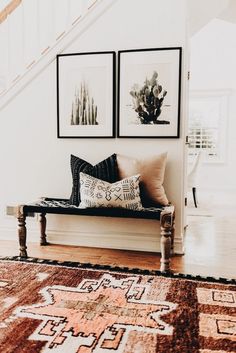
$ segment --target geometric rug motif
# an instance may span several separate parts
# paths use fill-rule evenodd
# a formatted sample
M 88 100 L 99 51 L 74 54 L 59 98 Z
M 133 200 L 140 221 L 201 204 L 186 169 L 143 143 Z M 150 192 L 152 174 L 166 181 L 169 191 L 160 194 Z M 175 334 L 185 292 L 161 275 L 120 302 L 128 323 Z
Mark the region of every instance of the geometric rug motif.
M 166 276 L 150 273 L 137 273 L 131 270 L 108 269 L 70 266 L 55 263 L 50 265 L 31 259 L 25 262 L 0 260 L 0 353 L 112 353 L 213 353 L 236 353 L 236 287 L 233 282 L 223 284 L 204 279 L 187 279 L 176 276 Z
M 43 321 L 29 339 L 35 340 L 48 341 L 43 352 L 50 352 L 50 348 L 55 352 L 75 352 L 79 351 L 83 352 L 104 352 L 108 350 L 114 350 L 118 352 L 123 352 L 125 348 L 129 334 L 133 331 L 143 334 L 152 334 L 171 335 L 173 332 L 173 327 L 161 320 L 161 316 L 165 315 L 176 308 L 176 304 L 147 299 L 146 295 L 149 291 L 149 284 L 141 285 L 137 283 L 138 277 L 129 277 L 125 279 L 117 280 L 111 275 L 105 274 L 98 280 L 94 280 L 84 279 L 77 288 L 58 286 L 51 286 L 43 288 L 40 292 L 44 300 L 43 302 L 26 307 L 18 307 L 14 314 L 19 317 L 26 317 Z
M 236 291 L 230 291 L 201 288 L 197 288 L 198 302 L 205 305 L 209 306 L 211 308 L 210 313 L 200 313 L 199 320 L 199 327 L 200 335 L 207 338 L 210 337 L 216 340 L 224 339 L 226 340 L 230 339 L 232 341 L 236 342 Z M 216 309 L 217 307 L 222 309 L 227 308 L 232 308 L 232 315 L 223 314 L 222 310 Z

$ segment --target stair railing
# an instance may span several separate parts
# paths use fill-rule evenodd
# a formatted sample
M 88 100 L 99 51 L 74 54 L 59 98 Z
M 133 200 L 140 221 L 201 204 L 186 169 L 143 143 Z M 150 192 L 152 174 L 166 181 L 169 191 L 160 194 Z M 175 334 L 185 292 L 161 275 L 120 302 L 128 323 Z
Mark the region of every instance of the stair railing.
M 0 109 L 22 88 L 39 72 L 48 64 L 54 60 L 56 55 L 61 52 L 103 13 L 108 8 L 116 1 L 112 0 L 12 0 L 0 13 L 0 46 L 1 50 L 0 61 Z

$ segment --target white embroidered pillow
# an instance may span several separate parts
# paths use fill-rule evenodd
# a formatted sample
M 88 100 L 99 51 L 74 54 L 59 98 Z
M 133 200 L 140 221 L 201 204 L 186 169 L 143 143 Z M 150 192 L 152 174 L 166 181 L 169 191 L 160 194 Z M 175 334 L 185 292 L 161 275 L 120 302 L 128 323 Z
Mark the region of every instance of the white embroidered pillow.
M 81 172 L 80 175 L 80 196 L 81 200 L 79 208 L 90 208 L 109 207 L 124 208 L 134 210 L 139 210 L 143 209 L 141 202 L 140 195 L 139 183 L 140 175 L 132 176 L 121 180 L 114 183 L 109 183 L 86 174 Z

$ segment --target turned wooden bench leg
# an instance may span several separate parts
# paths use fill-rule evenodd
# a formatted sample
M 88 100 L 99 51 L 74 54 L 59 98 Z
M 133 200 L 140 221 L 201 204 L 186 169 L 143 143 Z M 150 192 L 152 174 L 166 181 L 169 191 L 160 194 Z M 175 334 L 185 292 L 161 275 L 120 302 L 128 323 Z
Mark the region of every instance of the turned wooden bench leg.
M 47 242 L 46 227 L 46 215 L 45 213 L 41 213 L 39 216 L 40 230 L 40 245 L 43 246 L 50 244 Z
M 28 257 L 27 253 L 26 238 L 27 229 L 26 231 L 26 217 L 25 215 L 21 215 L 19 216 L 18 217 L 18 233 L 20 248 L 20 252 L 19 256 L 23 258 L 27 258 Z
M 170 265 L 171 247 L 171 232 L 167 231 L 166 229 L 162 228 L 161 231 L 161 257 L 160 264 L 161 262 L 160 270 L 161 272 L 165 272 L 170 270 Z
M 174 213 L 172 209 L 173 208 L 167 208 L 161 212 L 160 222 L 161 224 L 161 245 L 160 243 L 161 250 L 160 271 L 162 272 L 166 272 L 170 271 L 170 264 L 171 250 L 173 246 L 174 226 Z

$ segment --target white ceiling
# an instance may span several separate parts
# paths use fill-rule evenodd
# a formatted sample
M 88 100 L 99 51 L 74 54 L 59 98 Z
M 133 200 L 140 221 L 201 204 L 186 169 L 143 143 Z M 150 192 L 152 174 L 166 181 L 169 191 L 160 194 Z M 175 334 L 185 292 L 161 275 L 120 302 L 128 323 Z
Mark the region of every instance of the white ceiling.
M 218 18 L 232 23 L 236 23 L 236 0 L 186 0 L 187 6 L 188 19 L 190 34 L 193 35 L 197 32 L 214 18 Z
M 236 0 L 230 0 L 228 6 L 219 14 L 218 18 L 229 22 L 236 23 Z

